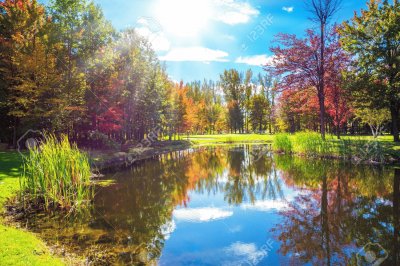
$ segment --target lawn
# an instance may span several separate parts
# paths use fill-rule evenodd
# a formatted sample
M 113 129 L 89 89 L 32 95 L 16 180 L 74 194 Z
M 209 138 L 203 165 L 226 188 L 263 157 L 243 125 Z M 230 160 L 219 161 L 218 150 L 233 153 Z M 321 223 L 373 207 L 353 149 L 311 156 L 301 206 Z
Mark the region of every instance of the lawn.
M 62 260 L 51 255 L 49 248 L 44 243 L 32 233 L 4 224 L 4 221 L 0 219 L 0 265 L 38 265 L 64 265 Z M 4 205 L 7 199 L 13 196 L 15 196 L 19 188 L 19 177 L 21 169 L 21 155 L 16 152 L 0 152 L 0 212 L 4 210 Z

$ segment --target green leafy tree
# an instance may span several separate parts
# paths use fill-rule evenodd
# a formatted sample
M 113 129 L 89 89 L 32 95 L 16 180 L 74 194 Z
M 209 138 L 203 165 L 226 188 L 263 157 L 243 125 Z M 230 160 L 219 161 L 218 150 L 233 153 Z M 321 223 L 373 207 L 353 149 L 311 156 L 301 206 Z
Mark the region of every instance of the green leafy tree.
M 242 102 L 243 94 L 243 86 L 241 86 L 241 79 L 240 75 L 238 71 L 234 69 L 226 70 L 220 76 L 220 84 L 224 92 L 228 108 L 228 123 L 231 130 L 235 132 L 240 131 L 238 132 L 243 132 L 243 128 L 244 124 L 243 119 L 243 112 L 241 108 L 243 101 Z
M 0 90 L 5 100 L 1 107 L 7 114 L 10 119 L 9 124 L 13 129 L 13 144 L 15 147 L 18 131 L 26 131 L 23 127 L 47 127 L 52 128 L 52 126 L 60 115 L 60 108 L 62 104 L 58 97 L 59 92 L 58 87 L 60 82 L 59 78 L 59 73 L 56 69 L 56 61 L 54 55 L 49 53 L 50 47 L 48 40 L 48 29 L 51 24 L 46 18 L 44 7 L 33 0 L 28 0 L 24 1 L 20 1 L 18 5 L 11 1 L 2 2 L 1 9 L 0 24 L 2 25 L 0 34 L 2 41 L 0 44 L 1 55 L 0 60 L 0 73 L 1 85 Z
M 400 6 L 396 0 L 391 4 L 386 0 L 382 2 L 378 1 L 369 1 L 367 10 L 362 10 L 361 15 L 356 15 L 349 21 L 345 22 L 340 30 L 342 46 L 354 55 L 354 68 L 350 78 L 355 82 L 350 87 L 354 96 L 358 97 L 362 101 L 372 101 L 376 108 L 389 108 L 391 115 L 392 132 L 394 136 L 394 141 L 399 142 L 399 130 L 400 88 Z
M 357 118 L 361 120 L 361 122 L 368 124 L 371 130 L 372 134 L 374 138 L 377 138 L 383 129 L 384 123 L 390 119 L 390 114 L 389 110 L 385 109 L 376 109 L 369 107 L 365 108 L 359 108 L 354 110 L 354 113 Z
M 263 94 L 258 94 L 260 95 L 255 95 L 251 98 L 250 111 L 250 120 L 254 131 L 258 131 L 260 132 L 266 129 L 267 125 L 270 107 L 269 103 L 267 99 Z

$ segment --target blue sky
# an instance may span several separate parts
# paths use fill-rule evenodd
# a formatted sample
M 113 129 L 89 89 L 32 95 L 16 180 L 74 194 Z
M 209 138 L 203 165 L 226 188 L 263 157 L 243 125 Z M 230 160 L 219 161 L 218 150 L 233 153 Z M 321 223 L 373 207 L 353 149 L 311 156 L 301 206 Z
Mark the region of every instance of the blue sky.
M 101 6 L 107 19 L 119 30 L 129 27 L 136 27 L 141 34 L 146 36 L 151 40 L 160 60 L 165 61 L 168 73 L 173 80 L 188 82 L 194 80 L 210 79 L 217 80 L 220 74 L 224 69 L 235 68 L 241 71 L 251 68 L 255 74 L 263 71 L 259 65 L 265 63 L 271 55 L 269 48 L 275 35 L 281 32 L 302 35 L 305 29 L 314 26 L 308 19 L 310 15 L 305 9 L 303 1 L 297 0 L 138 0 L 93 0 Z M 338 22 L 351 18 L 354 12 L 366 7 L 366 0 L 353 0 L 351 1 L 343 1 L 342 7 L 334 20 Z

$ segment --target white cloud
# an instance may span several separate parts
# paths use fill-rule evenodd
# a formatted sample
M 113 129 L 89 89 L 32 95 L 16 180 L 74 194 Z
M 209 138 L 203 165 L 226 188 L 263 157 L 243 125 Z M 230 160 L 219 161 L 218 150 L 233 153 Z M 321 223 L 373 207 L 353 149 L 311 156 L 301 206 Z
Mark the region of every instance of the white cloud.
M 192 61 L 209 62 L 214 61 L 221 62 L 225 62 L 229 61 L 226 58 L 229 54 L 226 52 L 219 50 L 215 50 L 204 47 L 195 46 L 197 47 L 188 47 L 174 48 L 165 55 L 159 57 L 160 60 L 165 61 Z
M 241 208 L 251 210 L 262 211 L 279 210 L 283 209 L 287 207 L 288 207 L 288 203 L 285 201 L 263 200 L 265 201 L 255 201 L 254 204 L 249 203 L 243 204 L 242 203 Z
M 142 17 L 138 19 L 136 27 L 136 32 L 142 36 L 148 39 L 152 45 L 154 50 L 157 51 L 167 51 L 169 50 L 171 45 L 169 41 L 165 36 L 162 30 L 162 28 L 158 21 L 154 19 Z
M 205 222 L 222 219 L 229 217 L 233 215 L 233 211 L 227 211 L 219 208 L 215 208 L 209 207 L 207 208 L 185 208 L 174 210 L 173 214 L 174 218 L 181 221 L 194 222 Z
M 282 9 L 282 10 L 287 12 L 290 13 L 294 11 L 294 7 L 293 6 L 287 7 L 285 5 Z
M 272 56 L 260 55 L 256 55 L 252 56 L 238 57 L 235 61 L 236 63 L 240 63 L 255 66 L 263 66 L 267 64 L 271 64 L 273 59 L 273 57 Z
M 241 24 L 249 22 L 252 17 L 257 17 L 260 12 L 256 9 L 246 2 L 242 2 L 235 0 L 219 0 L 215 2 L 215 6 L 214 10 L 216 10 L 216 20 L 231 25 Z
M 236 39 L 233 35 L 225 34 L 221 36 L 222 38 L 228 41 L 234 41 Z

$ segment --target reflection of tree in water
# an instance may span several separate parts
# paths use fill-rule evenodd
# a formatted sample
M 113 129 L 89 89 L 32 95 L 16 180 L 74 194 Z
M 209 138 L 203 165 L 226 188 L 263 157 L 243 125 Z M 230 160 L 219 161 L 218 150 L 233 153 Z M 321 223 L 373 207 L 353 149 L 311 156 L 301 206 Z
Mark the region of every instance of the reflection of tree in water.
M 228 165 L 227 181 L 224 187 L 225 200 L 231 204 L 239 204 L 245 201 L 253 203 L 258 199 L 266 199 L 266 198 L 274 200 L 284 198 L 282 190 L 282 186 L 276 172 L 272 167 L 272 158 L 268 156 L 264 156 L 256 160 L 250 155 L 251 147 L 245 145 L 244 149 L 238 149 L 228 152 Z
M 234 148 L 218 147 L 210 148 L 206 150 L 201 150 L 191 155 L 186 162 L 185 169 L 185 174 L 187 179 L 187 183 L 181 196 L 181 203 L 185 204 L 190 200 L 188 197 L 189 192 L 193 190 L 199 193 L 223 193 L 226 201 L 231 204 L 239 204 L 245 201 L 253 202 L 257 199 L 280 199 L 284 198 L 281 181 L 272 167 L 272 157 L 265 156 L 255 160 L 250 156 L 251 146 L 239 146 Z
M 392 186 L 388 185 L 395 180 L 389 171 L 365 166 L 352 167 L 336 163 L 317 161 L 309 162 L 295 158 L 274 158 L 284 180 L 292 184 L 303 188 L 303 192 L 290 204 L 289 208 L 281 212 L 283 222 L 272 229 L 281 243 L 280 253 L 291 256 L 294 263 L 311 263 L 315 265 L 357 265 L 357 253 L 361 247 L 369 243 L 379 243 L 392 254 L 382 265 L 397 265 L 398 255 L 393 251 L 398 249 L 392 248 L 398 241 L 398 231 L 392 229 L 394 224 L 398 229 L 398 217 L 394 216 L 396 206 L 393 211 L 390 203 Z M 393 193 L 395 199 L 399 200 L 398 196 Z M 395 233 L 397 240 L 393 237 Z

